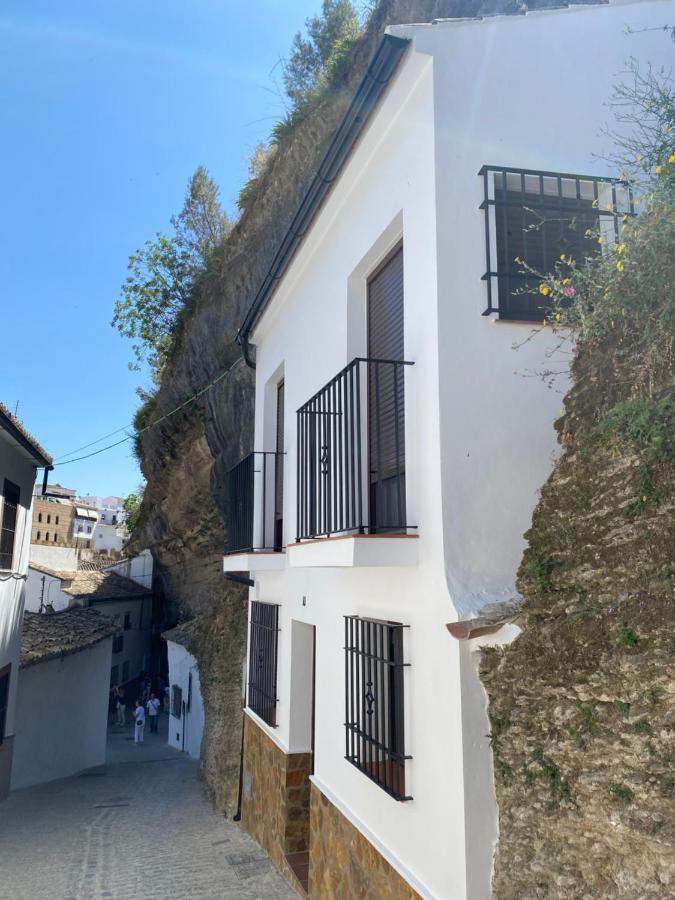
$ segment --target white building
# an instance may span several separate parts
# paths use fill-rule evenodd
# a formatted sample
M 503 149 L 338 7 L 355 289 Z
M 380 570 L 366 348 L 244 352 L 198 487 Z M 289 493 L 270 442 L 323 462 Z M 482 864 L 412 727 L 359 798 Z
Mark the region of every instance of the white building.
M 45 609 L 57 612 L 77 606 L 92 607 L 109 617 L 120 629 L 113 641 L 109 679 L 111 685 L 127 684 L 148 670 L 152 623 L 152 592 L 137 582 L 113 571 L 97 570 L 58 571 L 30 562 L 26 587 L 26 609 L 35 613 Z
M 167 643 L 167 647 L 170 693 L 170 715 L 168 729 L 168 744 L 185 752 L 194 759 L 199 760 L 205 720 L 197 660 L 189 650 L 194 637 L 197 620 L 192 620 L 161 634 Z
M 98 520 L 98 515 L 96 510 L 82 506 L 75 506 L 74 511 L 72 529 L 72 539 L 78 543 L 83 542 L 86 546 L 92 541 L 94 529 Z
M 6 798 L 10 786 L 16 726 L 16 704 L 21 642 L 21 625 L 23 614 L 32 514 L 32 496 L 38 467 L 51 466 L 52 459 L 27 432 L 6 407 L 0 404 L 0 801 Z
M 106 524 L 99 520 L 94 527 L 92 538 L 92 547 L 96 552 L 105 553 L 111 551 L 115 553 L 120 553 L 128 536 L 126 530 L 122 525 Z
M 21 663 L 16 718 L 15 754 L 11 782 L 12 790 L 69 776 L 105 763 L 109 688 L 112 642 L 118 627 L 110 618 L 93 609 L 77 607 L 57 613 L 25 613 L 21 644 Z
M 662 26 L 673 18 L 675 3 L 656 0 L 389 28 L 242 326 L 239 341 L 256 366 L 255 453 L 231 472 L 230 543 L 225 572 L 251 572 L 249 655 L 242 822 L 281 868 L 309 866 L 309 896 L 357 896 L 366 882 L 373 897 L 488 898 L 497 825 L 485 695 L 477 675 L 478 643 L 511 639 L 509 626 L 476 640 L 476 628 L 495 631 L 516 595 L 515 580 L 538 491 L 551 470 L 557 447 L 553 426 L 566 385 L 564 376 L 552 391 L 537 373 L 565 366 L 566 355 L 551 359 L 559 339 L 541 328 L 543 299 L 514 258 L 548 271 L 563 252 L 581 259 L 595 247 L 584 233 L 597 225 L 611 244 L 617 220 L 631 212 L 631 199 L 607 161 L 611 141 L 603 132 L 613 87 L 630 56 L 656 67 L 672 64 L 672 40 Z

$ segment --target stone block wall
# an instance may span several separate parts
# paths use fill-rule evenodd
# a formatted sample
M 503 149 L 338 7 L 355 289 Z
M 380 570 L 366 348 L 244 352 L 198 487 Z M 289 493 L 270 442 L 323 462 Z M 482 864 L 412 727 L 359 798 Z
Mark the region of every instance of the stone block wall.
M 381 900 L 419 900 L 419 895 L 396 871 L 364 836 L 327 798 L 313 783 L 311 789 L 309 891 L 310 898 L 351 898 L 377 898 Z
M 285 754 L 250 717 L 246 715 L 244 726 L 244 762 L 241 825 L 267 852 L 275 864 L 286 874 L 287 865 L 285 859 L 286 854 L 307 850 L 309 845 L 310 765 L 312 756 L 308 753 Z

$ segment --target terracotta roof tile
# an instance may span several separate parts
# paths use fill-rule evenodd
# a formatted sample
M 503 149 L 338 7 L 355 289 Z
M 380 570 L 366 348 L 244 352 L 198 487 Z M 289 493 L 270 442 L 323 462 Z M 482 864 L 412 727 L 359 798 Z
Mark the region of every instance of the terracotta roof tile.
M 119 632 L 120 628 L 111 618 L 92 608 L 75 607 L 55 613 L 38 613 L 26 612 L 24 616 L 21 645 L 21 666 L 25 667 L 81 651 Z

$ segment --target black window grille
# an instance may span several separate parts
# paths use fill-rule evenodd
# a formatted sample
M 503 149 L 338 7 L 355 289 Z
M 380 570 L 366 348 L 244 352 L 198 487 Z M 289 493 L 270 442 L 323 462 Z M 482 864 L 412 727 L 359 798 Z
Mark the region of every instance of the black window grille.
M 278 626 L 278 606 L 253 600 L 251 604 L 250 623 L 248 684 L 248 706 L 264 721 L 272 727 L 276 727 L 277 681 Z
M 180 686 L 176 685 L 172 685 L 171 692 L 171 714 L 176 718 L 180 719 L 182 716 L 182 690 Z
M 348 616 L 345 621 L 346 741 L 346 759 L 395 799 L 400 801 L 412 799 L 406 794 L 405 779 L 405 760 L 412 758 L 405 754 L 403 671 L 407 665 L 403 660 L 403 624 Z
M 283 499 L 283 488 L 279 481 L 283 476 L 283 462 L 278 461 L 284 455 L 271 451 L 256 451 L 244 458 L 227 473 L 228 527 L 225 553 L 233 553 L 265 550 L 281 552 L 281 531 L 276 524 L 276 504 Z
M 484 182 L 484 199 L 480 208 L 485 211 L 486 271 L 482 277 L 487 283 L 488 304 L 483 315 L 498 313 L 501 319 L 540 321 L 550 308 L 545 297 L 538 292 L 539 278 L 526 270 L 520 260 L 540 275 L 552 274 L 561 255 L 573 258 L 577 265 L 599 252 L 598 233 L 609 244 L 618 239 L 621 217 L 635 214 L 632 191 L 626 183 L 616 179 L 504 167 L 484 166 L 479 173 Z
M 11 667 L 8 667 L 0 673 L 0 745 L 4 742 L 6 722 L 9 699 L 9 691 Z
M 113 639 L 112 652 L 117 653 L 122 652 L 124 645 L 124 638 L 122 634 L 114 635 Z
M 20 501 L 20 488 L 6 478 L 4 481 L 2 511 L 2 520 L 0 528 L 0 569 L 11 570 L 13 565 L 15 539 L 18 520 L 18 512 Z

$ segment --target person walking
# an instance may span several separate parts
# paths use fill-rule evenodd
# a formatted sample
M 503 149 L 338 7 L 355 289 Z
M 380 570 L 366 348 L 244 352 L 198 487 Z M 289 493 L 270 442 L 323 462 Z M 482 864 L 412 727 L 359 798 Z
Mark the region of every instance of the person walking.
M 158 721 L 161 704 L 159 700 L 154 693 L 152 693 L 147 703 L 147 710 L 150 720 L 150 733 L 158 733 Z
M 124 689 L 121 687 L 117 689 L 116 705 L 117 715 L 117 725 L 124 726 L 126 725 L 126 713 L 125 694 Z
M 145 711 L 141 698 L 137 700 L 134 716 L 135 721 L 134 736 L 134 743 L 137 744 L 143 743 L 144 728 L 145 722 Z

